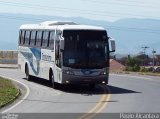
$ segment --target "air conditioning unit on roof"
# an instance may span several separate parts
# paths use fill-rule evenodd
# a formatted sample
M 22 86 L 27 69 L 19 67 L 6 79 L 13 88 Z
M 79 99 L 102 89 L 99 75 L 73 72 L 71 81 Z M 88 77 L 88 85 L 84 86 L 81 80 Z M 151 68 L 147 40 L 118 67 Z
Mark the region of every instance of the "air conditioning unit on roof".
M 44 26 L 48 25 L 47 26 L 60 25 L 75 25 L 77 24 L 71 21 L 46 21 L 39 24 L 42 25 L 46 25 Z

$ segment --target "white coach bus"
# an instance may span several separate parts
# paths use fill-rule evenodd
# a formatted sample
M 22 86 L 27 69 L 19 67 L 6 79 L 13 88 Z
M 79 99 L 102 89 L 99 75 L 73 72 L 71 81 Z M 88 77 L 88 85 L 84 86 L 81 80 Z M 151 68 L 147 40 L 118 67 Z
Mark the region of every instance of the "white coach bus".
M 72 22 L 66 21 L 47 21 L 39 24 L 25 24 L 20 27 L 19 36 L 19 44 L 18 63 L 19 67 L 26 75 L 26 79 L 29 80 L 33 77 L 32 76 L 41 78 L 49 80 L 53 87 L 56 88 L 56 83 L 65 84 L 72 84 L 76 83 L 81 84 L 88 84 L 93 87 L 97 84 L 108 84 L 109 66 L 109 56 L 110 52 L 115 52 L 115 40 L 110 40 L 105 29 L 101 27 L 92 26 L 86 25 L 80 25 Z

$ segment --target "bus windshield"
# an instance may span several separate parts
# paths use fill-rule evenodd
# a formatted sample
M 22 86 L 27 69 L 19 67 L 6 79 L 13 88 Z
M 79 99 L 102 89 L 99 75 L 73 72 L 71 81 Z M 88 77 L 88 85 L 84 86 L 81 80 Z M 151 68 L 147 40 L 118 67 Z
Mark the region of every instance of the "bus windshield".
M 109 52 L 108 49 L 108 40 L 106 31 L 90 30 L 64 30 L 63 33 L 65 44 L 63 55 L 63 66 L 74 68 L 78 68 L 89 69 L 93 68 L 98 69 L 108 67 Z

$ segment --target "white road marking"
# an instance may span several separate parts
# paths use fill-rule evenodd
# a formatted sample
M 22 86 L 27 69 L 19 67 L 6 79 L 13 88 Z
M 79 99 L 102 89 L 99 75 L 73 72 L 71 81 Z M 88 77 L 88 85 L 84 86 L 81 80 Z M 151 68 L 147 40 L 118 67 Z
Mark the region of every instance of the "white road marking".
M 25 84 L 19 81 L 12 78 L 1 75 L 0 76 L 14 81 L 21 84 L 22 85 L 27 89 L 25 90 L 27 90 L 25 95 L 22 99 L 22 100 L 19 101 L 15 104 L 7 109 L 6 109 L 0 113 L 6 113 L 16 107 L 24 101 L 28 96 L 30 92 L 30 91 L 29 87 Z

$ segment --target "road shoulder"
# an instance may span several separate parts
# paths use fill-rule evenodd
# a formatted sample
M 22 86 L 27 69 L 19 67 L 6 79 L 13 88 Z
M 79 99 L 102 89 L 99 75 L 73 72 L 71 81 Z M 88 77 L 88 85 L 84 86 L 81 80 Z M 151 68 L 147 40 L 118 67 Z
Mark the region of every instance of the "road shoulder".
M 1 113 L 5 113 L 9 111 L 20 104 L 21 103 L 27 98 L 29 94 L 29 90 L 28 86 L 27 86 L 24 84 L 14 79 L 4 76 L 0 75 L 1 77 L 11 80 L 16 87 L 20 90 L 20 95 L 13 101 L 11 102 L 13 103 L 10 103 L 1 108 L 0 111 Z

